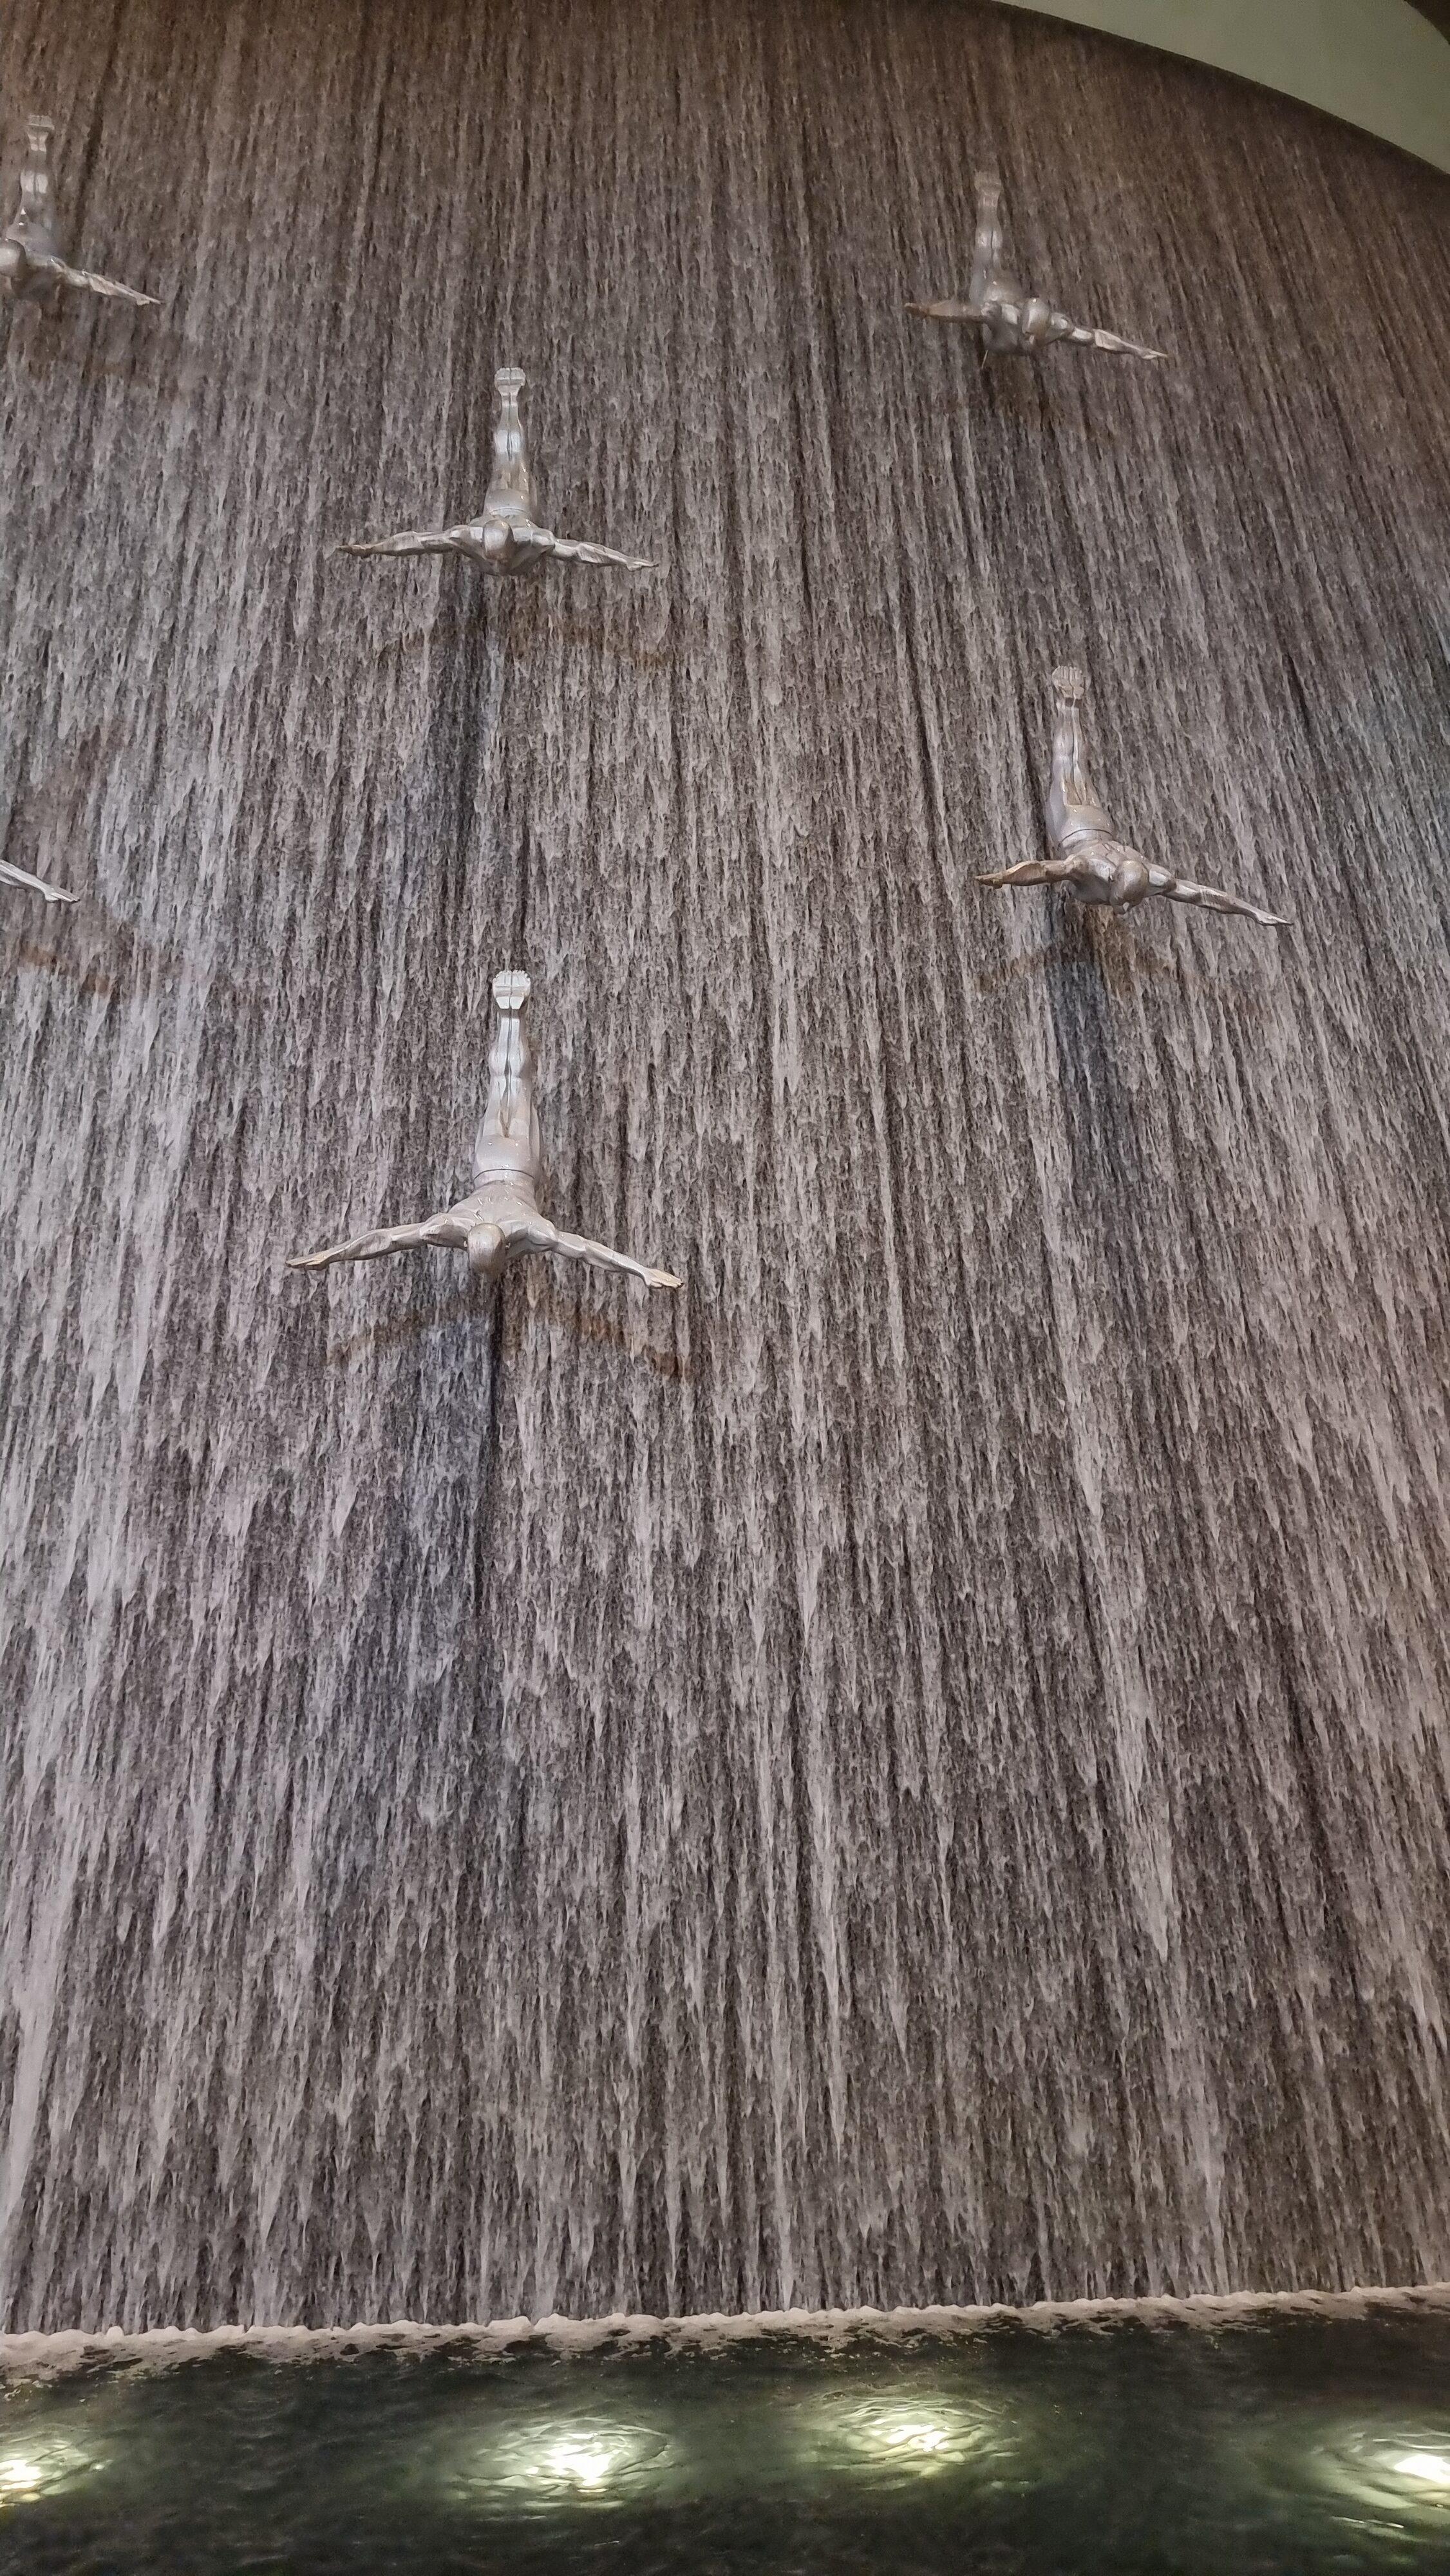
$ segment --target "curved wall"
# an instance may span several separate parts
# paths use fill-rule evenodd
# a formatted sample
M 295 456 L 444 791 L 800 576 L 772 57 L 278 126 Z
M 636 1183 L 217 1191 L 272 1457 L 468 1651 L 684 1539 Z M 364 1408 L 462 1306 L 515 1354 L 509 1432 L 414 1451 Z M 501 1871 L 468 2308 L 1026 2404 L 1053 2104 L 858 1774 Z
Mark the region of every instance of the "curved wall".
M 1181 54 L 1297 97 L 1416 153 L 1444 171 L 1450 166 L 1450 0 L 1312 0 L 1191 0 L 1058 0 L 1052 16 Z
M 93 263 L 170 287 L 165 314 L 13 321 L 0 366 L 0 811 L 5 855 L 78 887 L 77 913 L 0 912 L 10 1313 L 0 1363 L 6 1585 L 0 2322 L 30 2325 L 427 2317 L 1403 2281 L 1450 2273 L 1445 2137 L 1450 979 L 1444 783 L 1447 189 L 1428 172 L 1282 101 L 1030 18 L 942 6 L 544 7 L 500 23 L 455 5 L 16 6 L 0 37 L 3 95 L 56 113 Z M 677 1305 L 539 1267 L 489 1306 L 445 1260 L 288 1278 L 281 1256 L 373 1217 L 423 1213 L 458 1177 L 481 1096 L 490 971 L 530 968 L 558 1213 L 689 1272 Z M 1291 933 L 1158 911 L 1107 924 L 972 879 L 1038 849 L 1048 669 L 1070 649 L 1088 661 L 1099 771 L 1143 848 L 1293 912 Z M 333 540 L 476 502 L 499 359 L 517 359 L 556 522 L 669 558 L 634 587 L 579 573 L 499 597 L 455 570 L 337 563 Z M 1171 374 L 1074 361 L 988 371 L 902 307 L 963 280 L 974 154 L 1000 155 L 1022 263 L 1064 301 L 1175 351 Z

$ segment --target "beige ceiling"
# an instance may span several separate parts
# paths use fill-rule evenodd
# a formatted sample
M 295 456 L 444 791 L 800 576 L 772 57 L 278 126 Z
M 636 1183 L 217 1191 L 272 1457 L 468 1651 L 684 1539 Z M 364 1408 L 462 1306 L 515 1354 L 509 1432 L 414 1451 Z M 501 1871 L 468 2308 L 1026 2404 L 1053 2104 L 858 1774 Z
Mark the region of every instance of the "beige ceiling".
M 1214 65 L 1296 97 L 1398 145 L 1446 171 L 1450 164 L 1450 0 L 1056 0 L 1056 6 L 1036 12 L 1091 26 Z M 1004 0 L 1009 6 L 1035 6 L 1035 0 Z

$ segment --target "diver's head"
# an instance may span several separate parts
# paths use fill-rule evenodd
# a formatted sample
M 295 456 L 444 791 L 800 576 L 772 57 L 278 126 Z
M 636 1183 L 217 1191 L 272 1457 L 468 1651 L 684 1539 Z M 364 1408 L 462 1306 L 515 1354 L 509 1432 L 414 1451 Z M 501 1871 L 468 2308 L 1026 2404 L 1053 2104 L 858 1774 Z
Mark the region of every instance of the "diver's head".
M 1114 908 L 1131 908 L 1144 900 L 1152 888 L 1148 866 L 1136 852 L 1120 847 L 1114 851 L 1111 902 Z
M 470 1268 L 474 1275 L 495 1281 L 501 1276 L 506 1256 L 506 1236 L 497 1224 L 486 1221 L 468 1230 L 467 1255 Z

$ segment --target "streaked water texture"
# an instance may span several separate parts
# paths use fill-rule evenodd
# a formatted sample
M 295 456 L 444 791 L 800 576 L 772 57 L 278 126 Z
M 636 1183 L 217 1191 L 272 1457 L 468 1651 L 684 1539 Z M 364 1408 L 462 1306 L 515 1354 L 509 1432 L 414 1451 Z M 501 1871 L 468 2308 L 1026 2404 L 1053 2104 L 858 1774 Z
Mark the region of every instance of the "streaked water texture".
M 57 117 L 69 203 L 97 266 L 172 286 L 161 315 L 18 316 L 0 354 L 0 841 L 85 900 L 64 922 L 12 898 L 0 910 L 4 1195 L 0 2321 L 31 2326 L 480 2317 L 1422 2279 L 1450 2274 L 1446 2061 L 1450 994 L 1444 689 L 1450 190 L 1393 151 L 1215 76 L 1031 19 L 933 0 L 581 5 L 11 0 L 0 22 L 5 187 L 31 101 Z M 676 1302 L 536 1269 L 489 1307 L 445 1259 L 287 1279 L 286 1252 L 439 1204 L 461 1175 L 483 1088 L 489 973 L 508 961 L 534 976 L 556 1213 L 688 1273 Z M 1282 937 L 1189 917 L 1100 924 L 972 880 L 1037 848 L 1051 666 L 1086 662 L 1100 776 L 1146 851 L 1295 915 Z M 452 567 L 339 563 L 342 536 L 459 516 L 484 489 L 495 366 L 521 364 L 546 516 L 668 563 L 630 585 L 578 573 L 508 598 Z M 963 282 L 979 152 L 1001 163 L 1022 270 L 1061 303 L 1175 352 L 1172 372 L 1081 361 L 994 372 L 902 306 Z

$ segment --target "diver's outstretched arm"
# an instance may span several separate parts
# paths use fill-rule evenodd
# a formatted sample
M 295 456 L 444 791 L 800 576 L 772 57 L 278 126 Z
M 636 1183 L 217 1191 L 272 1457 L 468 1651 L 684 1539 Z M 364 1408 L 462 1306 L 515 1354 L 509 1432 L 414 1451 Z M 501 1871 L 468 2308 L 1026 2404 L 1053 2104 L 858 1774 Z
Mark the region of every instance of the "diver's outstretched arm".
M 1153 363 L 1171 363 L 1167 353 L 1130 340 L 1107 330 L 1074 324 L 1068 316 L 1054 312 L 1042 336 L 1050 342 L 1065 342 L 1072 346 L 1090 347 L 1107 354 L 1128 355 Z
M 599 1269 L 622 1272 L 638 1278 L 652 1288 L 677 1289 L 683 1284 L 675 1275 L 643 1265 L 629 1256 L 592 1240 L 556 1231 L 548 1249 L 566 1260 L 582 1263 Z
M 985 319 L 984 311 L 971 303 L 949 298 L 927 303 L 909 301 L 905 309 L 917 317 L 949 322 L 979 323 Z
M 1070 857 L 1027 860 L 1007 869 L 995 872 L 977 872 L 977 882 L 995 889 L 1011 885 L 1025 885 L 1070 882 L 1079 874 L 1078 862 Z
M 36 893 L 48 904 L 73 904 L 79 899 L 74 893 L 49 883 L 9 862 L 0 861 L 0 883 Z
M 304 1256 L 290 1256 L 286 1266 L 290 1269 L 320 1270 L 337 1263 L 370 1260 L 395 1252 L 429 1246 L 461 1247 L 467 1240 L 462 1228 L 446 1214 L 418 1223 L 373 1230 Z
M 573 541 L 554 535 L 549 531 L 531 529 L 528 534 L 531 540 L 544 542 L 551 553 L 563 559 L 577 561 L 587 566 L 620 568 L 634 572 L 657 568 L 650 559 L 633 558 L 615 550 L 581 541 Z
M 1231 894 L 1185 879 L 1178 879 L 1157 865 L 1150 865 L 1148 870 L 1151 890 L 1171 901 L 1208 909 L 1221 913 L 1246 917 L 1265 927 L 1288 927 L 1287 917 L 1275 915 Z
M 31 264 L 38 272 L 54 279 L 57 283 L 87 292 L 96 297 L 124 301 L 138 308 L 157 307 L 160 299 L 94 273 L 74 268 L 54 256 L 38 257 L 32 255 Z
M 414 556 L 457 551 L 466 528 L 460 528 L 435 532 L 407 531 L 374 540 L 343 541 L 336 549 L 338 553 L 354 556 Z

